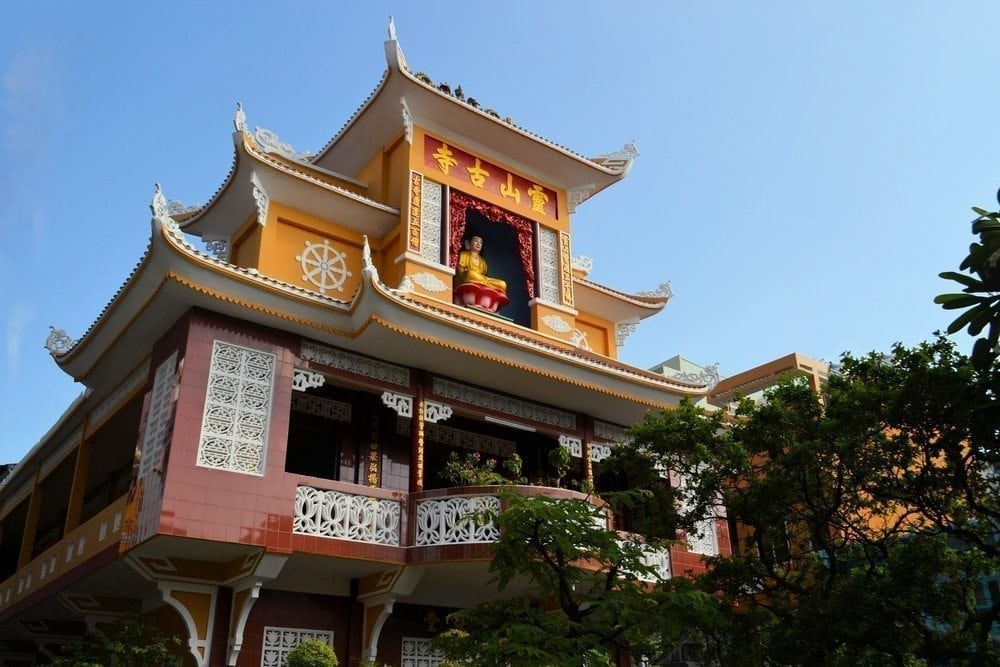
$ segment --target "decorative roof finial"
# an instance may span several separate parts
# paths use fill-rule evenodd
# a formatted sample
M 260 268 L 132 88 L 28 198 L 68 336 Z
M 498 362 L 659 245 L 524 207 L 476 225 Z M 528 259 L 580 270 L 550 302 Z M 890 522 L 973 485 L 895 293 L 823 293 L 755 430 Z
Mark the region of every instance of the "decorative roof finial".
M 64 330 L 58 329 L 50 325 L 49 328 L 50 332 L 44 345 L 51 355 L 62 355 L 69 351 L 76 343 Z
M 392 15 L 389 15 L 388 22 L 388 39 L 393 41 L 397 41 L 396 27 L 395 29 L 394 21 Z
M 234 121 L 234 125 L 237 132 L 245 132 L 247 127 L 246 122 L 246 117 L 241 102 L 237 102 L 237 106 Z
M 372 260 L 371 249 L 369 244 L 367 235 L 363 235 L 362 258 L 362 273 L 366 276 L 370 276 L 374 282 L 380 282 L 379 274 Z
M 150 206 L 153 216 L 153 221 L 170 229 L 177 229 L 177 222 L 172 218 L 166 199 L 158 181 L 155 185 L 154 194 Z

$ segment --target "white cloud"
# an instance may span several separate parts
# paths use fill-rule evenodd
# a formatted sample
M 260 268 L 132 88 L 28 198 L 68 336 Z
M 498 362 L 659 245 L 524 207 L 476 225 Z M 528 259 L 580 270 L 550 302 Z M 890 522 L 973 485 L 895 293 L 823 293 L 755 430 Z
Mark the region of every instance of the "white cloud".
M 7 380 L 12 381 L 16 379 L 19 368 L 21 352 L 21 339 L 25 326 L 31 321 L 33 314 L 33 309 L 30 304 L 20 303 L 14 303 L 9 307 L 8 312 L 6 331 L 5 351 L 7 370 Z

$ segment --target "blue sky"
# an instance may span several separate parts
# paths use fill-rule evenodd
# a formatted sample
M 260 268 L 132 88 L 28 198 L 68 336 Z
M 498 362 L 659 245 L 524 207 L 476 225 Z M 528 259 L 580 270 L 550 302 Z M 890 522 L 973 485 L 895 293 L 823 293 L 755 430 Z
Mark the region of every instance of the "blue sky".
M 594 259 L 593 279 L 624 290 L 647 290 L 669 280 L 676 296 L 664 312 L 640 325 L 621 352 L 625 360 L 646 368 L 677 353 L 729 375 L 795 350 L 822 359 L 920 341 L 950 321 L 930 300 L 946 287 L 936 273 L 957 267 L 969 242 L 970 205 L 993 207 L 1000 182 L 998 104 L 1000 4 L 993 2 L 601 2 L 586 0 L 539 2 L 242 2 L 237 10 L 209 2 L 36 2 L 7 5 L 0 40 L 0 462 L 16 461 L 40 438 L 82 388 L 63 376 L 43 348 L 50 323 L 76 337 L 85 331 L 140 259 L 150 235 L 148 203 L 158 180 L 169 198 L 204 203 L 222 183 L 232 160 L 231 121 L 237 100 L 243 102 L 250 125 L 266 127 L 299 150 L 317 150 L 332 137 L 377 84 L 385 65 L 382 46 L 390 13 L 411 68 L 456 86 L 531 131 L 588 156 L 615 150 L 634 138 L 641 153 L 627 179 L 577 209 L 573 251 Z

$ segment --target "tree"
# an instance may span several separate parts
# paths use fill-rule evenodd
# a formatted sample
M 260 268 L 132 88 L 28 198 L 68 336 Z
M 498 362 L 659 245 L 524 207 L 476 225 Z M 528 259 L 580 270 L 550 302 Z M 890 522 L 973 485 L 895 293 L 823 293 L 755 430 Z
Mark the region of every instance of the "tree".
M 934 300 L 946 309 L 965 311 L 948 326 L 948 334 L 955 333 L 965 328 L 971 336 L 978 336 L 986 328 L 987 336 L 976 339 L 971 358 L 977 369 L 988 369 L 993 365 L 1000 353 L 998 342 L 1000 338 L 1000 212 L 992 212 L 974 206 L 973 210 L 978 216 L 972 223 L 972 233 L 979 236 L 979 243 L 971 243 L 969 253 L 960 265 L 960 271 L 967 271 L 971 275 L 952 271 L 941 273 L 941 277 L 958 283 L 963 286 L 962 293 L 948 293 L 937 296 Z
M 1000 567 L 997 545 L 998 488 L 989 472 L 996 459 L 996 439 L 984 443 L 977 434 L 982 415 L 973 407 L 982 403 L 986 389 L 972 363 L 943 338 L 908 349 L 897 345 L 891 355 L 846 356 L 820 397 L 803 382 L 786 379 L 761 402 L 742 400 L 732 425 L 718 430 L 718 415 L 706 415 L 692 405 L 650 418 L 634 431 L 636 439 L 622 455 L 640 470 L 666 466 L 684 471 L 686 482 L 675 490 L 677 506 L 693 508 L 689 522 L 711 510 L 711 497 L 725 507 L 740 536 L 734 556 L 713 558 L 710 571 L 695 582 L 702 591 L 716 591 L 725 621 L 701 633 L 721 664 L 936 664 L 947 661 L 987 664 L 1000 658 L 1000 648 L 989 640 L 990 627 L 1000 616 L 1000 608 L 976 609 L 974 592 L 980 577 Z
M 332 648 L 324 642 L 319 640 L 308 640 L 300 643 L 289 652 L 286 661 L 288 667 L 337 667 L 339 662 Z
M 143 667 L 154 665 L 175 664 L 170 649 L 170 645 L 180 645 L 180 640 L 177 636 L 167 637 L 153 622 L 149 616 L 130 615 L 104 629 L 88 632 L 82 641 L 67 646 L 64 654 L 53 661 L 53 665 L 62 666 L 87 667 L 92 666 Z
M 543 495 L 522 495 L 513 489 L 501 490 L 503 512 L 485 518 L 499 523 L 502 535 L 490 567 L 500 592 L 517 589 L 516 594 L 452 614 L 448 620 L 457 628 L 442 634 L 435 642 L 451 659 L 470 660 L 478 666 L 535 665 L 575 667 L 617 664 L 619 656 L 652 655 L 680 641 L 692 625 L 709 625 L 715 608 L 711 596 L 696 590 L 690 580 L 660 580 L 646 558 L 663 543 L 626 540 L 606 529 L 604 509 L 582 499 L 556 499 Z

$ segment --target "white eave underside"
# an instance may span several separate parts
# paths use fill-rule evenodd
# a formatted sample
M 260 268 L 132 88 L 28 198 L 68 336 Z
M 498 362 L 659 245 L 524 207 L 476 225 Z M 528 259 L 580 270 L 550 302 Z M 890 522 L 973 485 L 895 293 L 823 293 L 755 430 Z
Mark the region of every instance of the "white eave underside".
M 307 166 L 297 169 L 282 161 L 247 147 L 240 132 L 233 136 L 236 143 L 235 167 L 224 185 L 210 203 L 197 214 L 181 225 L 185 232 L 207 239 L 231 239 L 238 229 L 257 211 L 253 190 L 255 177 L 264 194 L 271 200 L 287 205 L 326 221 L 343 225 L 359 233 L 381 238 L 399 223 L 400 210 L 371 200 L 326 182 L 309 173 L 311 167 Z
M 659 312 L 666 306 L 667 298 L 647 302 L 632 295 L 625 294 L 585 279 L 574 278 L 574 290 L 575 306 L 580 310 L 597 315 L 615 323 L 632 322 L 646 318 Z

